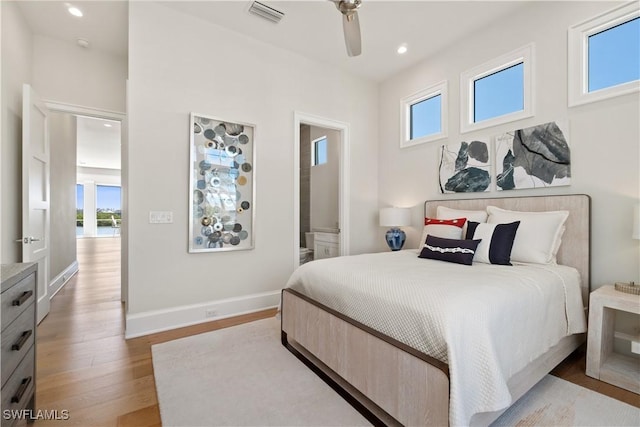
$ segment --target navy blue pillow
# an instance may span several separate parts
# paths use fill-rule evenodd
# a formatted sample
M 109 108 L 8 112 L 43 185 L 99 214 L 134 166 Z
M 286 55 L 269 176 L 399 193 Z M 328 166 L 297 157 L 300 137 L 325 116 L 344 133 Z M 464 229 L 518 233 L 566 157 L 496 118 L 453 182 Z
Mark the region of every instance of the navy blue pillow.
M 467 265 L 471 265 L 477 247 L 481 240 L 462 240 L 442 238 L 430 235 L 427 235 L 425 244 L 418 257 L 423 258 L 438 260 Z
M 467 228 L 466 238 L 471 239 L 475 237 L 483 240 L 483 244 L 477 249 L 477 255 L 475 259 L 478 262 L 502 265 L 511 265 L 510 258 L 513 245 L 520 222 L 520 221 L 504 224 L 481 224 L 469 220 Z M 478 233 L 477 231 L 479 227 L 483 229 Z M 484 242 L 488 243 L 487 246 Z

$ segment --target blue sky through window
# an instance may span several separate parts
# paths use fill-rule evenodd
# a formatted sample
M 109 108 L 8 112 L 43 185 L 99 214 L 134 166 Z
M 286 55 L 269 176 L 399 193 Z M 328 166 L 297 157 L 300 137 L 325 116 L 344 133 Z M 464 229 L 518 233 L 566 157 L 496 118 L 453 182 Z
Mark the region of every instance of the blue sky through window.
M 111 210 L 115 211 L 121 209 L 121 188 L 118 186 L 105 186 L 99 185 L 96 186 L 97 200 L 97 204 L 96 208 L 104 210 Z
M 474 81 L 474 123 L 515 112 L 524 110 L 524 64 L 520 63 Z
M 442 131 L 441 126 L 441 95 L 437 95 L 411 105 L 410 108 L 410 139 L 415 139 L 439 133 Z
M 589 36 L 588 41 L 588 91 L 590 92 L 640 79 L 640 17 L 608 29 L 599 33 Z
M 81 184 L 77 184 L 76 187 L 76 193 L 77 209 L 82 210 L 83 210 L 84 204 L 84 186 Z
M 327 138 L 323 138 L 314 142 L 314 165 L 318 165 L 322 164 L 327 163 Z

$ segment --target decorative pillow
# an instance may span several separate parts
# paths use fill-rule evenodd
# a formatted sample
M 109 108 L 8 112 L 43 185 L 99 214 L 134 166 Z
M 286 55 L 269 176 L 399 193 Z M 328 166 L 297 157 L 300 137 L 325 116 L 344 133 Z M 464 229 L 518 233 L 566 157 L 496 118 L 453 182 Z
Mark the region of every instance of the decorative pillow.
M 493 206 L 487 206 L 489 215 L 487 223 L 505 223 L 517 221 L 521 222 L 511 255 L 512 261 L 528 263 L 549 264 L 556 264 L 556 255 L 560 246 L 562 235 L 564 231 L 564 224 L 569 215 L 569 211 L 522 212 L 506 210 Z
M 475 255 L 475 261 L 484 263 L 504 265 L 511 265 L 511 257 L 512 249 L 520 223 L 521 222 L 517 221 L 509 224 L 489 224 L 485 223 L 469 222 L 466 238 L 481 239 Z
M 442 238 L 455 239 L 462 239 L 462 229 L 466 222 L 466 218 L 444 219 L 425 218 L 424 226 L 418 249 L 422 249 L 428 234 L 431 235 Z
M 425 243 L 422 250 L 418 256 L 420 258 L 424 258 L 438 260 L 467 265 L 471 265 L 480 240 L 465 240 L 441 238 L 431 235 L 427 235 Z
M 436 211 L 436 215 L 438 219 L 445 219 L 466 218 L 467 222 L 462 230 L 462 236 L 465 236 L 466 234 L 468 223 L 470 221 L 481 223 L 487 222 L 488 215 L 486 210 L 462 210 L 450 208 L 443 206 L 438 206 Z

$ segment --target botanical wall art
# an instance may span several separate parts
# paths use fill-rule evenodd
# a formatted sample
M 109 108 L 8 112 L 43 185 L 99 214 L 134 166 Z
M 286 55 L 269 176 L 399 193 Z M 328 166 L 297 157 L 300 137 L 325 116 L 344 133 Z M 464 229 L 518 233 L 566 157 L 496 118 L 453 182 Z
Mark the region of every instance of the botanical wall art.
M 570 185 L 571 174 L 570 149 L 569 148 L 565 123 L 550 122 L 544 124 L 517 130 L 500 135 L 495 138 L 496 158 L 496 182 L 498 190 L 506 190 Z
M 190 196 L 189 252 L 241 250 L 252 249 L 254 245 L 253 221 L 254 217 L 254 174 L 255 126 L 249 124 L 230 122 L 191 113 Z
M 439 169 L 439 178 L 440 192 L 445 193 L 476 192 L 482 192 L 489 191 L 491 180 L 490 170 L 491 166 L 489 145 L 488 140 L 474 140 L 469 142 L 465 141 L 444 145 L 441 148 L 441 155 Z

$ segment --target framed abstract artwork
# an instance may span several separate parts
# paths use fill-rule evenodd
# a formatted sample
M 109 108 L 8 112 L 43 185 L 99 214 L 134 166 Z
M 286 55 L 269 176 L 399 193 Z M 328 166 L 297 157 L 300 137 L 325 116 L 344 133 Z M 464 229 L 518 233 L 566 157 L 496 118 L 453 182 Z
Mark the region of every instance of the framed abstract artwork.
M 190 132 L 190 179 L 189 252 L 210 252 L 254 249 L 255 176 L 255 126 L 251 124 L 227 121 L 203 115 L 192 113 Z
M 571 181 L 571 159 L 567 133 L 567 122 L 549 122 L 543 124 L 504 133 L 495 137 L 496 163 L 496 183 L 498 191 L 505 190 L 539 188 L 570 185 Z
M 491 182 L 491 160 L 488 139 L 480 139 L 467 142 L 468 141 L 464 141 L 442 145 L 439 169 L 439 184 L 441 193 L 482 192 L 489 191 Z

